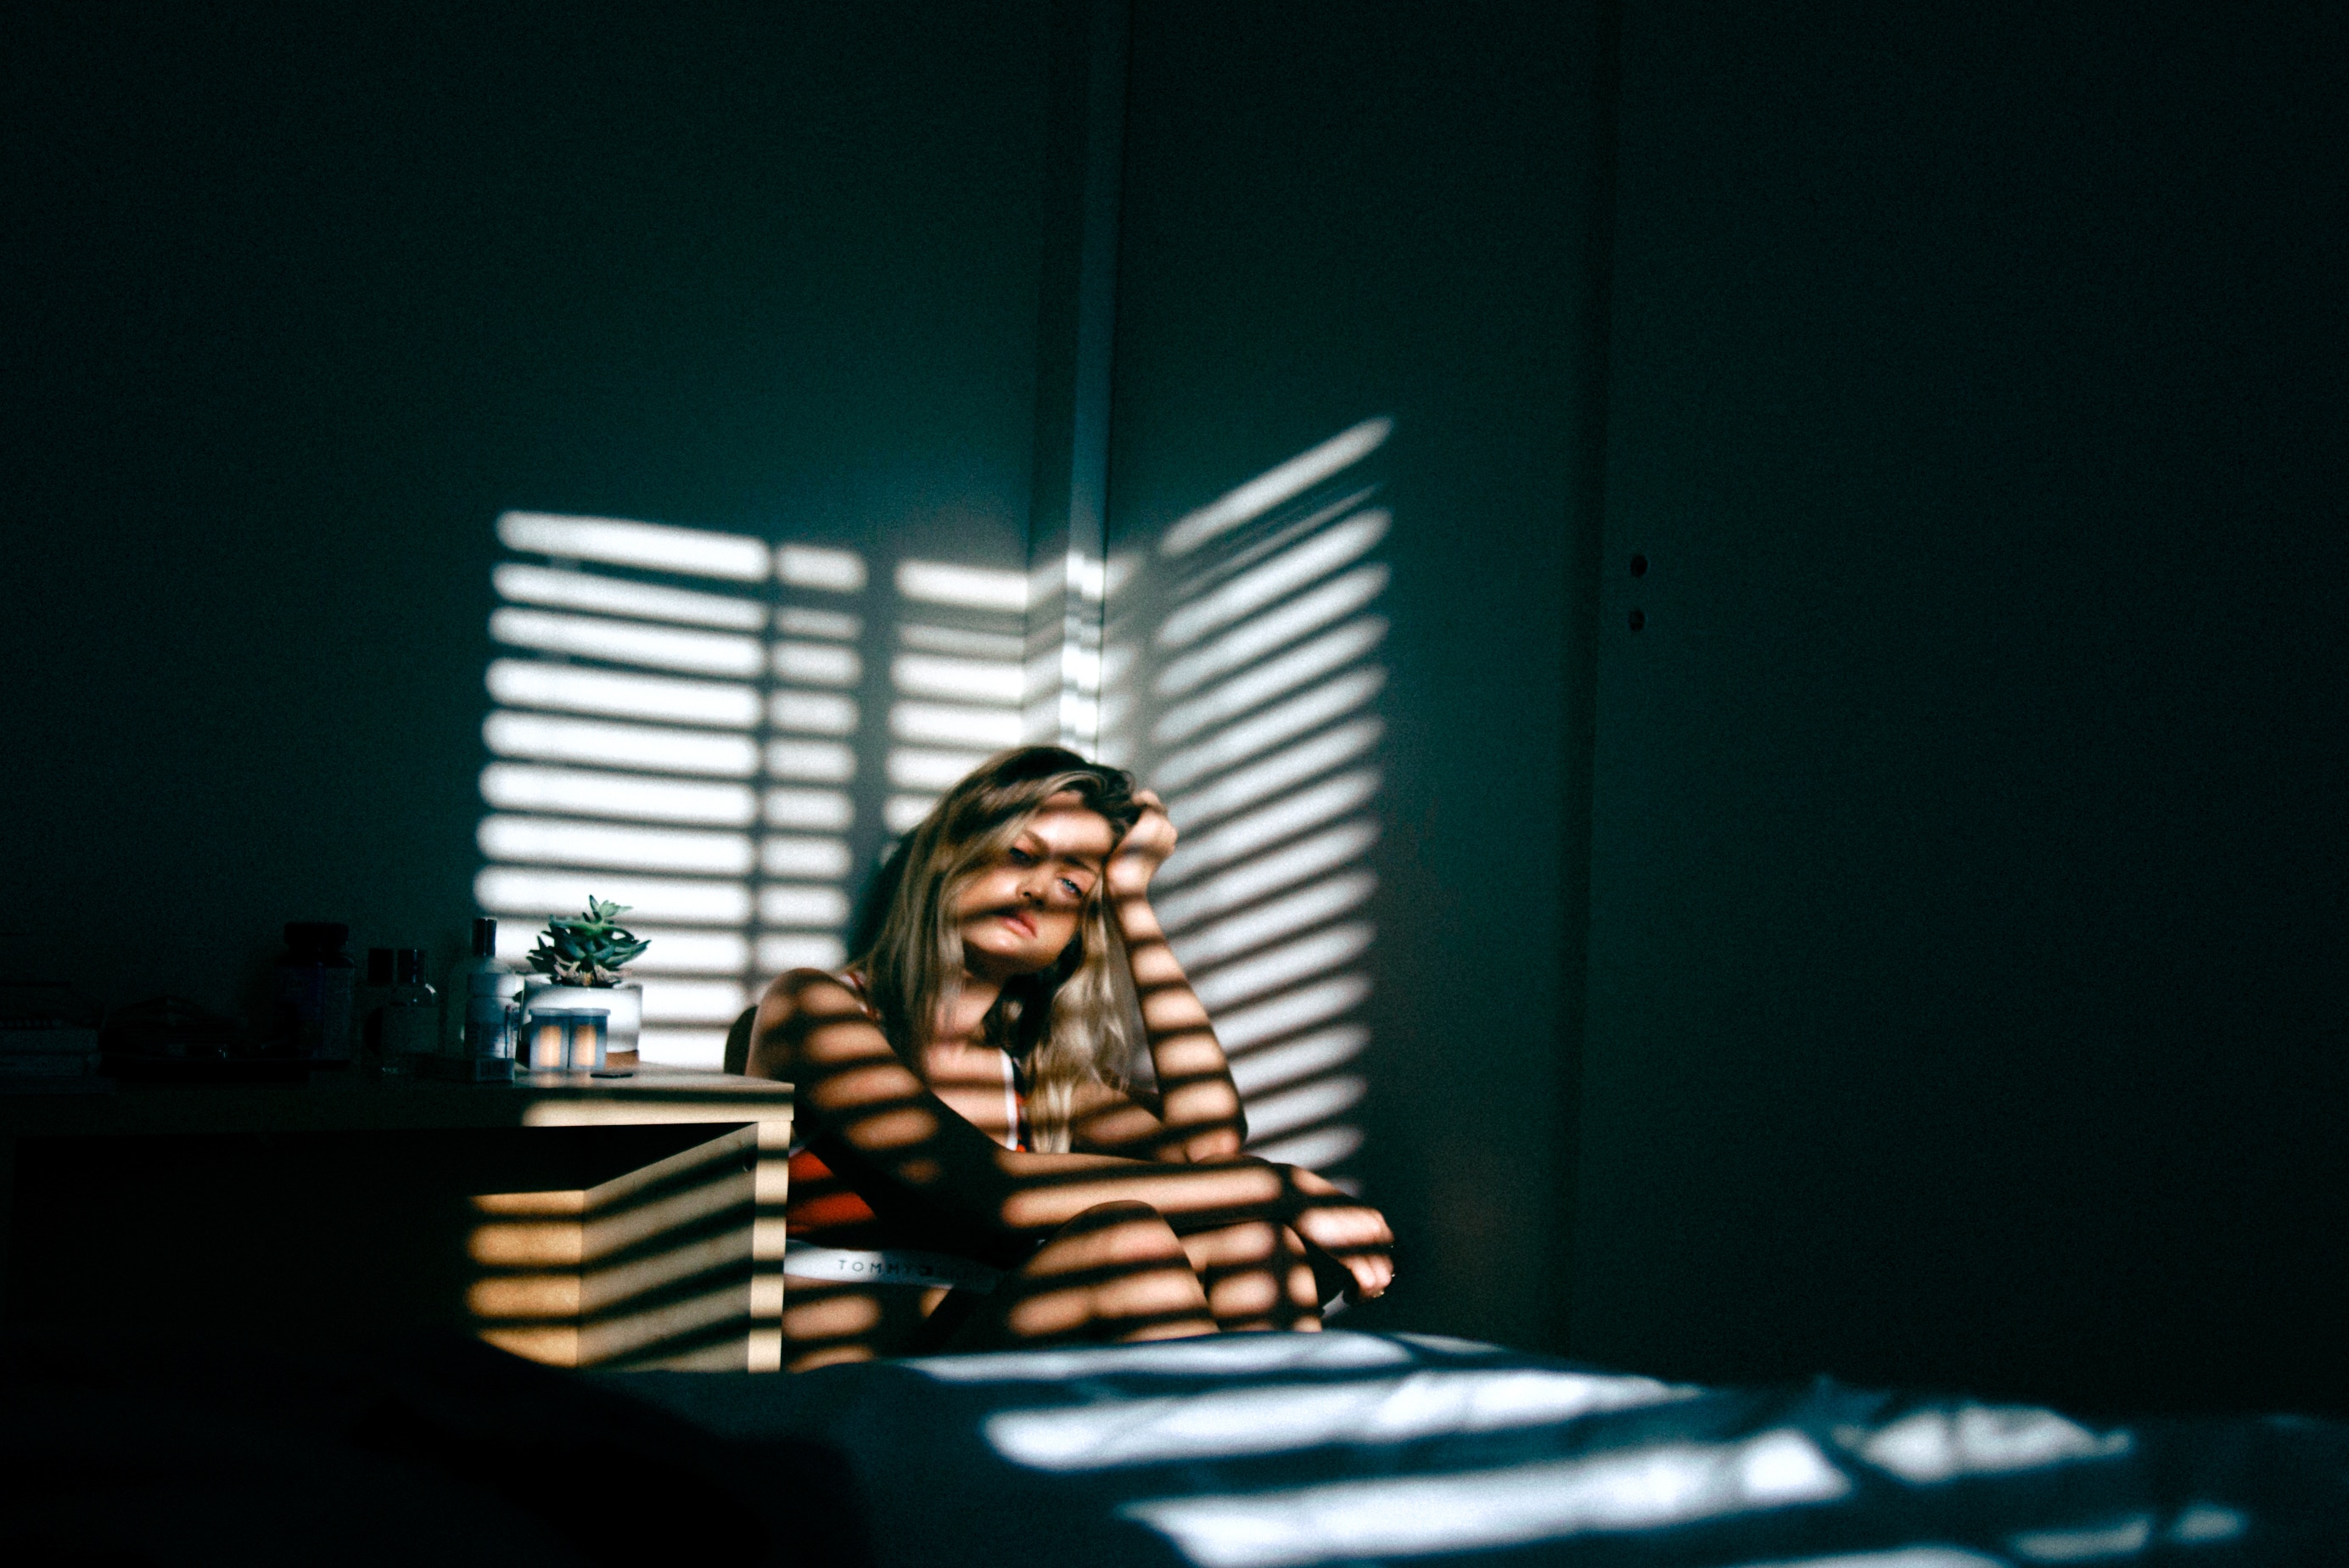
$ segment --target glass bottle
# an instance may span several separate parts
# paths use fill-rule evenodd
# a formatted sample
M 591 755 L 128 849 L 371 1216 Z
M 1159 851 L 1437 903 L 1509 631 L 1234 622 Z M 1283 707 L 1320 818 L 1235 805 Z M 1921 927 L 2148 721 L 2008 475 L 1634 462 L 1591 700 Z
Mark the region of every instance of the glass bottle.
M 524 977 L 495 956 L 496 921 L 484 917 L 473 921 L 471 956 L 461 968 L 462 988 L 452 975 L 449 1007 L 463 1007 L 458 1053 L 471 1057 L 512 1057 L 516 1016 L 524 985 Z
M 385 1065 L 381 1034 L 383 1006 L 391 995 L 396 981 L 396 950 L 388 947 L 372 947 L 367 950 L 364 977 L 358 992 L 359 1031 L 358 1065 L 365 1072 L 380 1072 Z
M 278 1048 L 290 1055 L 305 1057 L 322 1065 L 347 1066 L 353 1057 L 353 1013 L 355 966 L 343 948 L 349 933 L 347 923 L 328 922 L 292 922 L 282 928 L 288 952 L 276 964 L 274 977 L 274 1006 Z
M 437 992 L 424 980 L 425 950 L 405 948 L 396 949 L 394 986 L 375 1016 L 379 1021 L 377 1032 L 382 1070 L 388 1075 L 415 1071 L 409 1057 L 433 1054 L 438 1043 L 439 1015 Z

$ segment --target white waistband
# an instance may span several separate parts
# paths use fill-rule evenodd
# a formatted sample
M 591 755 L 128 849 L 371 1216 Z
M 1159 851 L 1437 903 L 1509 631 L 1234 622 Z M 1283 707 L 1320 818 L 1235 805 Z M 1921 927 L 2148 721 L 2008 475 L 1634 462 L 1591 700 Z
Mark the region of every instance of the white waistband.
M 992 1291 L 1002 1272 L 964 1257 L 911 1249 L 858 1250 L 827 1248 L 795 1240 L 787 1242 L 782 1271 L 788 1275 L 822 1281 L 921 1286 L 949 1286 L 983 1294 Z

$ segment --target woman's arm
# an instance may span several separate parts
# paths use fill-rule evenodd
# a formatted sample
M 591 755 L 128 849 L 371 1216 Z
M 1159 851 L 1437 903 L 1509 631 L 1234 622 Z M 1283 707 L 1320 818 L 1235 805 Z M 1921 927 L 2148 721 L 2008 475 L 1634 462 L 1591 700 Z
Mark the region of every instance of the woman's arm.
M 1199 1161 L 1238 1157 L 1246 1140 L 1245 1113 L 1224 1052 L 1148 899 L 1149 883 L 1175 845 L 1176 831 L 1155 792 L 1144 791 L 1135 797 L 1145 810 L 1107 865 L 1105 893 L 1129 954 L 1145 1034 L 1159 1087 L 1155 1142 L 1160 1157 Z
M 1364 1295 L 1377 1295 L 1391 1275 L 1391 1236 L 1375 1212 L 1304 1172 L 1258 1161 L 1231 1158 L 1208 1164 L 1155 1163 L 1098 1154 L 1041 1154 L 1006 1150 L 940 1101 L 898 1057 L 847 985 L 817 971 L 795 971 L 771 985 L 754 1018 L 749 1073 L 794 1082 L 809 1142 L 854 1170 L 841 1170 L 877 1210 L 916 1211 L 973 1255 L 1005 1262 L 1092 1207 L 1118 1201 L 1147 1202 L 1182 1233 L 1262 1219 L 1287 1224 L 1346 1264 Z

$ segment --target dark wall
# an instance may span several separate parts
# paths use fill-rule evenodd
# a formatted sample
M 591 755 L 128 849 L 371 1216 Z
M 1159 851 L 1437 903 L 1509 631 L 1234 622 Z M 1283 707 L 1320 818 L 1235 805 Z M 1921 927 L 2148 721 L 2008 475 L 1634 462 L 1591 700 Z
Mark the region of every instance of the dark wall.
M 1633 5 L 1626 26 L 1588 1033 L 1574 1347 L 1584 1356 L 1706 1378 L 1807 1374 L 1949 1383 L 2106 1403 L 2343 1406 L 2341 1242 L 2349 1202 L 2342 989 L 2349 725 L 2344 388 L 2344 30 L 2337 14 L 2279 6 L 1993 7 L 1932 21 L 1908 7 Z
M 1564 1222 L 1559 1074 L 1578 961 L 1564 953 L 1561 882 L 1578 872 L 1582 830 L 1561 833 L 1568 672 L 1563 641 L 1574 531 L 1575 399 L 1585 360 L 1582 268 L 1592 55 L 1586 11 L 1533 5 L 1428 7 L 1142 4 L 1135 8 L 1112 412 L 1111 550 L 1143 548 L 1190 510 L 1370 417 L 1392 417 L 1394 434 L 1346 485 L 1377 481 L 1390 511 L 1387 668 L 1377 923 L 1361 1177 L 1401 1233 L 1400 1284 L 1387 1301 L 1346 1321 L 1444 1329 L 1530 1344 L 1548 1339 L 1564 1294 L 1547 1243 Z
M 0 618 L 9 745 L 0 777 L 0 906 L 16 967 L 67 975 L 116 1004 L 163 989 L 225 1004 L 289 917 L 351 920 L 357 944 L 450 940 L 471 913 L 493 520 L 505 508 L 585 512 L 1023 564 L 1032 434 L 1044 99 L 1042 5 L 604 8 L 591 20 L 533 6 L 15 6 L 5 28 L 7 301 L 0 348 L 0 425 L 6 441 Z

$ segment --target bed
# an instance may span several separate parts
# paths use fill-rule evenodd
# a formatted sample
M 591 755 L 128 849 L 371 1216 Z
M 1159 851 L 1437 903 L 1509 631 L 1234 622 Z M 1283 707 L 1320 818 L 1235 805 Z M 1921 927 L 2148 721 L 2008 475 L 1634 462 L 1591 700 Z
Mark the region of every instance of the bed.
M 458 1341 L 418 1342 L 335 1365 L 192 1353 L 129 1364 L 88 1347 L 19 1355 L 0 1421 L 0 1555 L 160 1562 L 753 1563 L 898 1565 L 1021 1563 L 1162 1568 L 1278 1568 L 1319 1564 L 1771 1564 L 1894 1568 L 2157 1562 L 2199 1565 L 2349 1561 L 2349 1426 L 2287 1416 L 2101 1425 L 2043 1408 L 1836 1385 L 1708 1389 L 1445 1338 L 1331 1331 L 885 1362 L 797 1375 L 556 1372 Z

